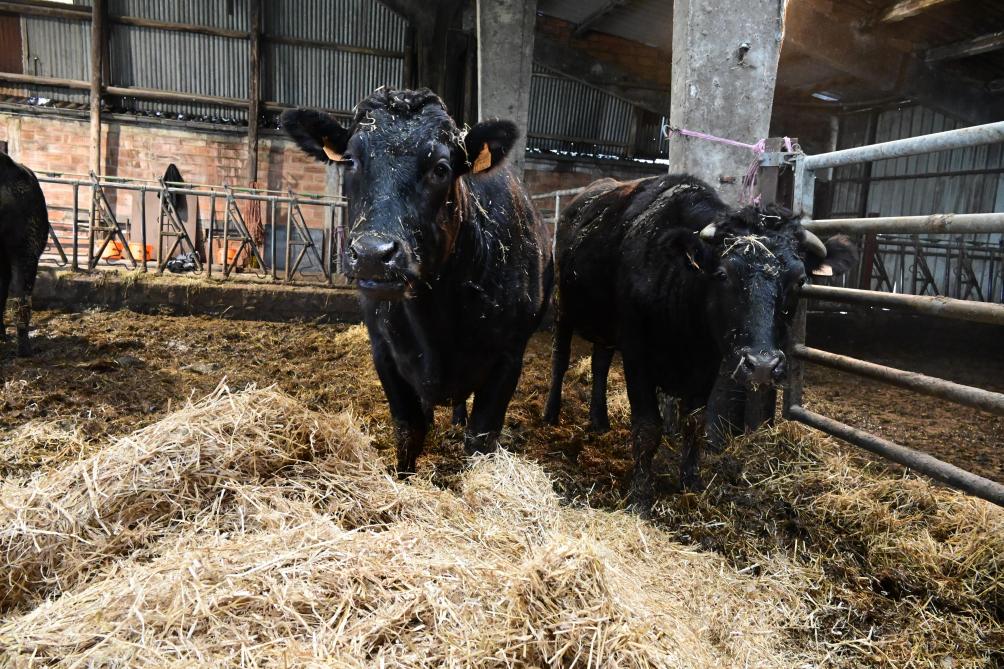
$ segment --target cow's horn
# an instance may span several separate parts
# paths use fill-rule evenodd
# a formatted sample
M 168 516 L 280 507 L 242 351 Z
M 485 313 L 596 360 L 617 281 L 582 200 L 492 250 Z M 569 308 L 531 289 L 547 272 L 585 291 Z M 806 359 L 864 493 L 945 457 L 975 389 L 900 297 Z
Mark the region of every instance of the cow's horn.
M 802 229 L 803 241 L 809 251 L 821 258 L 825 258 L 827 255 L 827 249 L 823 242 L 813 233 L 810 230 Z
M 703 240 L 707 241 L 711 241 L 714 239 L 716 232 L 716 225 L 713 223 L 711 223 L 706 226 L 700 231 L 699 236 Z

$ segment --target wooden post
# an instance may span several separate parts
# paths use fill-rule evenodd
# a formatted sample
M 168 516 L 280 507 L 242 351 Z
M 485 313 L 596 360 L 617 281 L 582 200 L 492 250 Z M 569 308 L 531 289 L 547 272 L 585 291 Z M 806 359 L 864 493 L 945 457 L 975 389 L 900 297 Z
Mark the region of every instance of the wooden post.
M 90 84 L 90 151 L 89 170 L 101 175 L 101 106 L 102 84 L 103 51 L 104 0 L 92 0 L 91 21 L 90 54 L 91 61 Z
M 258 180 L 258 132 L 261 94 L 260 88 L 261 78 L 261 44 L 262 10 L 261 0 L 251 0 L 250 7 L 249 91 L 248 118 L 248 179 L 249 185 Z

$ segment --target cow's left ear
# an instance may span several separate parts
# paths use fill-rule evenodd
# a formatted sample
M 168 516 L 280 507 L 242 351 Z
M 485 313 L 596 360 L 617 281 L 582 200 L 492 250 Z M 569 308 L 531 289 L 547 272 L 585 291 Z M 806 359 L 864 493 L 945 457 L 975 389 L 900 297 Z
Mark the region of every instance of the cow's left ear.
M 824 242 L 827 252 L 826 258 L 821 258 L 813 254 L 807 254 L 805 262 L 807 273 L 817 276 L 838 276 L 846 272 L 857 261 L 857 247 L 846 235 L 838 235 L 828 239 Z
M 459 174 L 468 172 L 479 173 L 490 171 L 501 165 L 517 140 L 519 133 L 517 125 L 512 121 L 496 119 L 480 122 L 469 130 L 464 139 L 467 158 L 466 163 L 454 172 Z

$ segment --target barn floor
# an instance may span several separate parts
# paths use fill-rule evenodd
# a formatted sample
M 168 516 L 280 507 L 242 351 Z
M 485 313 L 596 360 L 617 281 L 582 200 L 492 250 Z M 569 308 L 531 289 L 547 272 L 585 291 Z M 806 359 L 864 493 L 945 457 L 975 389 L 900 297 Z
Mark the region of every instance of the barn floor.
M 359 326 L 268 323 L 95 311 L 78 314 L 39 312 L 36 316 L 35 357 L 15 360 L 5 351 L 0 409 L 0 477 L 17 477 L 88 451 L 104 437 L 125 434 L 161 418 L 186 398 L 207 395 L 224 379 L 233 387 L 276 384 L 310 407 L 324 411 L 351 410 L 364 421 L 388 461 L 393 461 L 388 415 L 369 356 L 365 331 Z M 1004 625 L 1000 622 L 1002 585 L 998 580 L 967 601 L 987 601 L 991 618 L 974 617 L 944 593 L 932 593 L 895 572 L 876 573 L 872 560 L 868 525 L 852 528 L 835 515 L 824 528 L 810 527 L 807 519 L 834 511 L 823 503 L 819 480 L 782 498 L 775 493 L 789 484 L 776 476 L 778 460 L 801 455 L 777 451 L 777 440 L 769 445 L 710 458 L 703 472 L 710 489 L 703 495 L 678 495 L 674 452 L 664 448 L 658 462 L 665 473 L 655 518 L 682 541 L 721 553 L 742 569 L 759 569 L 758 556 L 779 550 L 835 582 L 820 605 L 818 629 L 809 631 L 849 656 L 848 666 L 887 660 L 896 666 L 928 666 L 933 656 L 956 658 L 948 666 L 990 666 L 1004 658 Z M 565 498 L 605 508 L 619 507 L 630 467 L 628 406 L 618 365 L 612 370 L 610 408 L 613 430 L 602 437 L 584 431 L 589 393 L 586 348 L 578 341 L 567 380 L 562 425 L 553 428 L 540 425 L 540 416 L 549 377 L 549 334 L 538 334 L 529 345 L 523 379 L 510 409 L 505 437 L 510 448 L 542 463 Z M 807 406 L 930 452 L 996 480 L 1004 480 L 1004 420 L 822 370 L 811 370 L 807 384 Z M 418 466 L 449 487 L 464 464 L 459 436 L 448 424 L 448 412 L 441 410 L 427 451 Z M 967 372 L 967 383 L 986 372 L 986 388 L 1004 378 L 996 364 Z M 928 512 L 908 521 L 895 509 L 889 523 L 927 522 Z M 866 409 L 863 398 L 881 398 L 881 408 Z M 754 483 L 774 476 L 769 487 Z

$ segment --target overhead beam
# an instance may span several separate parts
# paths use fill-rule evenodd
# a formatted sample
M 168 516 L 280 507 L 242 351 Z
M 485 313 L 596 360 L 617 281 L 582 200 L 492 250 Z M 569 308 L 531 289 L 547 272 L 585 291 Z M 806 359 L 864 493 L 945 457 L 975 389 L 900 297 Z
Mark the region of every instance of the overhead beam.
M 984 87 L 973 85 L 930 66 L 914 53 L 901 50 L 887 38 L 855 27 L 852 22 L 820 10 L 814 2 L 790 3 L 787 11 L 782 63 L 804 60 L 820 63 L 874 90 L 875 94 L 909 98 L 968 124 L 979 124 L 998 120 L 1002 110 L 1000 100 L 991 95 Z
M 933 48 L 926 50 L 924 58 L 927 63 L 933 63 L 960 59 L 1004 49 L 1004 31 L 994 32 L 969 39 Z
M 898 22 L 912 17 L 934 8 L 955 2 L 958 0 L 901 0 L 885 10 L 879 15 L 878 22 L 888 24 Z
M 599 21 L 613 11 L 627 4 L 628 0 L 610 0 L 599 7 L 581 21 L 577 26 L 573 32 L 573 37 L 580 37 L 590 30 Z

